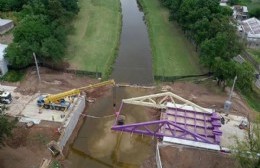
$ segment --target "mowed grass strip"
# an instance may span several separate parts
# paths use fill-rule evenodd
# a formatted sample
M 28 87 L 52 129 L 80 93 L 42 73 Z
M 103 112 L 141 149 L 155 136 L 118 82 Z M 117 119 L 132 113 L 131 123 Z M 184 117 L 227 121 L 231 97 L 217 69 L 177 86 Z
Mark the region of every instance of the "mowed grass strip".
M 153 60 L 153 66 L 154 74 L 162 76 L 175 76 L 188 75 L 201 74 L 199 63 L 199 59 L 197 54 L 194 48 L 191 44 L 186 38 L 183 33 L 173 22 L 169 22 L 169 11 L 164 7 L 160 4 L 159 0 L 140 0 L 141 5 L 143 6 L 148 24 L 149 34 L 152 48 Z
M 68 37 L 68 47 L 66 55 L 66 58 L 70 64 L 72 69 L 84 70 L 88 71 L 97 72 L 96 71 L 104 73 L 109 65 L 113 63 L 113 59 L 115 58 L 117 48 L 119 43 L 119 39 L 121 27 L 121 15 L 120 0 L 79 0 L 80 11 L 74 22 L 72 23 L 74 27 L 73 33 Z

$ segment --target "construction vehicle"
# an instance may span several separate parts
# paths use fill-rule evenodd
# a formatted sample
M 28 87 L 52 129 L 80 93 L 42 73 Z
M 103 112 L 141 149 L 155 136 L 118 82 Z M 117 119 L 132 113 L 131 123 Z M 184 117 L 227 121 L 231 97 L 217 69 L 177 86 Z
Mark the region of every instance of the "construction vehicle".
M 79 88 L 56 94 L 43 95 L 39 97 L 37 101 L 37 105 L 46 109 L 50 109 L 57 110 L 66 111 L 69 107 L 71 103 L 70 102 L 65 100 L 65 98 L 72 98 L 78 95 L 83 91 L 86 91 L 92 89 L 98 88 L 103 86 L 112 85 L 114 86 L 115 85 L 115 81 L 113 80 L 110 80 L 99 83 L 91 85 L 93 84 L 91 84 L 87 86 Z
M 246 120 L 242 120 L 238 127 L 240 128 L 238 129 L 246 129 L 248 126 L 248 121 Z
M 12 102 L 12 98 L 11 93 L 3 90 L 0 90 L 0 103 L 5 104 L 10 104 Z

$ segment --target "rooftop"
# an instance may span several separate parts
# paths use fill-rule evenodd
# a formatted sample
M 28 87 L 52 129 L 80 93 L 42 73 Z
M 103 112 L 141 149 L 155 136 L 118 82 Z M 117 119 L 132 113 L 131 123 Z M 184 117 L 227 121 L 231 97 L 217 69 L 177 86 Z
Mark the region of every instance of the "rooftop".
M 244 13 L 248 12 L 248 8 L 246 6 L 242 6 L 243 10 L 243 12 L 246 12 Z
M 12 22 L 12 20 L 6 19 L 0 19 L 0 26 L 6 25 L 7 24 L 11 22 Z
M 260 36 L 260 21 L 256 18 L 255 17 L 242 21 L 242 26 L 245 32 L 247 32 L 247 33 L 252 35 L 256 35 Z

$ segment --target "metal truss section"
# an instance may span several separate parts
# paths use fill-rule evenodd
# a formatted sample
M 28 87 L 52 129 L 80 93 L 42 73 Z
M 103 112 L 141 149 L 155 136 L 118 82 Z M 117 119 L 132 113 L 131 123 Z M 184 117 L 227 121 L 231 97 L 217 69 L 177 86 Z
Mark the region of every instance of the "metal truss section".
M 177 108 L 181 109 L 187 106 L 191 107 L 193 111 L 205 113 L 210 113 L 214 112 L 210 109 L 203 108 L 195 104 L 190 101 L 183 98 L 171 92 L 163 92 L 165 93 L 161 93 L 144 96 L 127 99 L 123 99 L 122 102 L 128 104 L 139 105 L 154 108 L 162 109 L 166 109 L 167 107 L 167 103 L 171 102 L 170 103 L 174 106 L 172 107 Z M 184 103 L 180 105 L 181 104 L 179 102 Z
M 160 138 L 167 137 L 175 138 L 205 143 L 210 144 L 220 144 L 220 137 L 223 133 L 218 129 L 221 125 L 219 120 L 220 118 L 215 113 L 211 114 L 205 113 L 198 113 L 191 111 L 184 111 L 177 109 L 170 108 L 165 111 L 162 115 L 161 120 L 153 121 L 138 123 L 123 125 L 119 125 L 115 124 L 112 128 L 112 130 L 124 132 L 134 133 L 156 137 Z
M 214 147 L 219 146 L 222 133 L 219 128 L 221 127 L 220 118 L 217 113 L 215 113 L 213 109 L 209 109 L 201 107 L 177 95 L 170 92 L 156 94 L 127 99 L 123 99 L 118 112 L 116 112 L 116 119 L 114 124 L 111 129 L 116 131 L 133 133 L 155 137 L 164 139 L 168 139 L 168 141 L 176 142 L 180 142 L 184 144 L 192 144 L 195 146 L 204 146 L 213 145 Z M 164 109 L 159 120 L 142 122 L 140 123 L 124 123 L 121 114 L 124 104 L 130 104 L 143 106 L 160 109 Z

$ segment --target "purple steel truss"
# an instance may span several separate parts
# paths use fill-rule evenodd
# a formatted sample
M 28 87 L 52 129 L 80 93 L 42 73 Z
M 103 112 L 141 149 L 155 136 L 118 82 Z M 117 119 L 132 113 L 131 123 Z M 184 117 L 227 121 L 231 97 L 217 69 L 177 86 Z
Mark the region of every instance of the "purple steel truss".
M 216 113 L 208 113 L 198 112 L 190 110 L 185 110 L 178 108 L 167 108 L 166 113 L 165 111 L 161 117 L 161 120 L 153 121 L 138 123 L 122 125 L 117 125 L 120 114 L 123 107 L 123 103 L 122 102 L 120 108 L 116 115 L 116 121 L 111 129 L 117 131 L 134 133 L 156 137 L 161 138 L 166 137 L 170 137 L 200 142 L 211 144 L 220 144 L 220 137 L 223 133 L 218 129 L 221 125 L 220 120 Z

